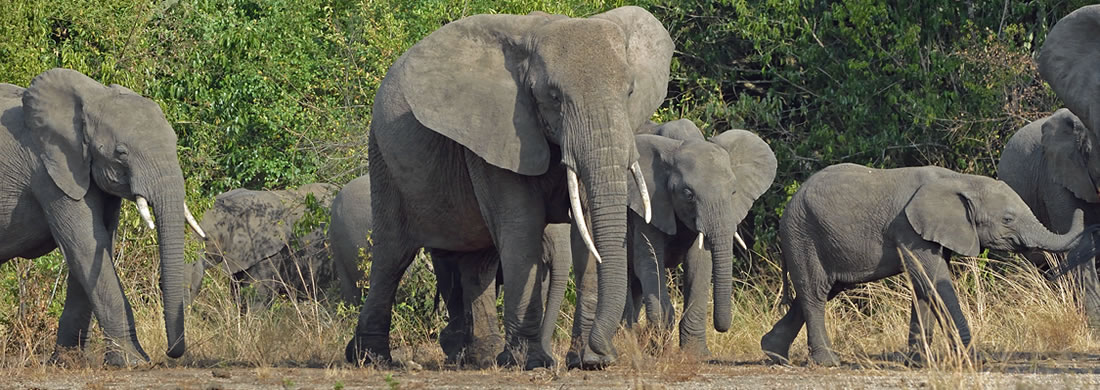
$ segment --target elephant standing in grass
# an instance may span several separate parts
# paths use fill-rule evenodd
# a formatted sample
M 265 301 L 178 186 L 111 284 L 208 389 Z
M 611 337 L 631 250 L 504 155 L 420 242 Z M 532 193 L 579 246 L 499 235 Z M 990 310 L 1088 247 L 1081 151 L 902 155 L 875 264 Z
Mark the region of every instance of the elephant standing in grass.
M 631 266 L 639 287 L 634 290 L 634 307 L 627 306 L 627 323 L 635 321 L 638 309 L 644 305 L 648 322 L 667 329 L 675 318 L 667 287 L 666 268 L 684 267 L 684 310 L 679 329 L 680 349 L 697 356 L 710 356 L 706 338 L 707 298 L 712 282 L 715 306 L 715 328 L 725 332 L 719 313 L 728 313 L 732 284 L 719 276 L 731 274 L 734 242 L 744 243 L 736 232 L 736 227 L 747 214 L 754 201 L 768 189 L 775 177 L 777 162 L 772 150 L 762 139 L 745 130 L 729 130 L 706 141 L 692 121 L 682 119 L 643 130 L 656 135 L 642 134 L 635 136 L 642 169 L 652 200 L 652 220 L 647 224 L 639 210 L 632 210 L 630 217 L 633 250 Z M 574 253 L 575 259 L 585 260 L 587 253 Z M 584 305 L 578 304 L 578 310 L 591 310 Z M 589 318 L 584 314 L 577 314 L 574 318 Z
M 1029 124 L 1014 134 L 1006 145 L 998 165 L 998 176 L 1012 187 L 1033 210 L 1040 221 L 1054 232 L 1067 232 L 1070 226 L 1070 216 L 1077 211 L 1084 212 L 1086 224 L 1100 224 L 1100 145 L 1100 40 L 1100 5 L 1082 7 L 1060 20 L 1051 31 L 1039 53 L 1038 60 L 1040 73 L 1067 106 L 1046 117 Z M 1078 294 L 1084 307 L 1090 329 L 1094 332 L 1100 330 L 1100 284 L 1094 262 L 1087 262 L 1072 271 L 1080 289 Z M 1038 265 L 1046 264 L 1045 256 L 1038 251 L 1026 254 L 1030 261 Z M 1055 259 L 1064 257 L 1055 253 Z
M 503 272 L 505 349 L 496 358 L 503 365 L 513 364 L 517 352 L 525 350 L 527 368 L 554 364 L 540 337 L 543 295 L 536 286 L 545 225 L 576 220 L 587 248 L 599 259 L 599 294 L 596 320 L 584 358 L 593 368 L 612 364 L 616 355 L 611 342 L 622 314 L 627 290 L 626 235 L 629 181 L 644 190 L 631 131 L 649 118 L 665 97 L 673 45 L 667 31 L 651 14 L 637 7 L 623 7 L 587 18 L 570 18 L 537 13 L 530 15 L 477 15 L 451 22 L 424 38 L 396 60 L 381 83 L 375 99 L 368 150 L 374 218 L 370 287 L 354 334 L 345 351 L 347 361 L 361 364 L 376 358 L 391 361 L 389 341 L 393 302 L 398 283 L 420 247 L 466 254 L 496 248 Z M 492 280 L 488 256 L 460 263 L 464 277 L 480 273 L 478 286 Z M 582 205 L 582 188 L 588 212 Z M 590 235 L 586 217 L 592 222 Z
M 852 164 L 838 164 L 826 168 L 806 180 L 788 203 L 780 221 L 779 233 L 785 294 L 789 294 L 788 277 L 796 295 L 787 312 L 761 340 L 762 349 L 774 362 L 787 363 L 790 345 L 805 323 L 811 358 L 815 363 L 826 366 L 838 366 L 839 360 L 830 345 L 824 326 L 825 302 L 839 293 L 856 285 L 907 272 L 916 294 L 912 309 L 908 344 L 912 358 L 919 362 L 923 345 L 930 345 L 934 321 L 938 318 L 944 323 L 951 319 L 965 350 L 970 343 L 970 332 L 952 283 L 947 261 L 952 253 L 976 257 L 982 248 L 1017 251 L 1034 248 L 1058 252 L 1069 250 L 1078 243 L 1083 230 L 1082 213 L 1075 213 L 1072 227 L 1064 234 L 1051 233 L 1036 218 L 1020 197 L 1003 182 L 987 177 L 963 174 L 933 166 L 891 169 L 874 169 Z M 941 298 L 947 313 L 932 310 L 934 296 Z
M 320 223 L 303 226 L 304 217 L 315 211 L 327 212 L 338 187 L 330 184 L 316 183 L 289 190 L 260 191 L 236 189 L 218 195 L 212 208 L 205 213 L 200 224 L 206 232 L 204 256 L 207 267 L 223 267 L 233 279 L 234 291 L 245 285 L 253 286 L 258 300 L 265 304 L 279 294 L 316 296 L 337 279 L 325 247 L 324 226 Z M 306 198 L 311 198 L 316 202 L 311 205 Z
M 68 268 L 67 293 L 58 328 L 55 358 L 60 350 L 85 347 L 93 314 L 108 340 L 106 358 L 109 365 L 128 366 L 148 361 L 148 356 L 138 342 L 131 305 L 124 294 L 114 264 L 113 238 L 118 226 L 122 199 L 134 201 L 147 226 L 154 227 L 152 216 L 156 216 L 160 262 L 160 275 L 169 358 L 178 358 L 185 352 L 184 317 L 187 294 L 183 251 L 185 219 L 201 234 L 184 204 L 185 185 L 176 152 L 176 135 L 157 103 L 119 85 L 106 86 L 78 72 L 66 69 L 51 69 L 35 77 L 27 88 L 0 83 L 0 264 L 16 257 L 34 259 L 60 247 Z
M 430 251 L 437 282 L 437 289 L 448 310 L 448 325 L 440 332 L 439 341 L 448 361 L 482 367 L 493 364 L 504 343 L 500 333 L 496 307 L 497 287 L 496 279 L 499 257 L 494 247 L 476 252 L 461 252 L 438 250 Z M 370 198 L 370 176 L 363 176 L 348 183 L 341 189 L 332 202 L 332 219 L 328 230 L 329 244 L 334 264 L 341 283 L 343 299 L 351 303 L 360 303 L 360 284 L 365 275 L 359 264 L 371 252 L 370 235 L 372 218 Z M 550 344 L 568 277 L 569 224 L 548 224 L 545 230 L 543 241 L 544 267 L 540 268 L 543 294 L 548 300 L 540 337 L 545 351 L 552 350 Z M 473 262 L 488 268 L 463 274 L 461 265 Z

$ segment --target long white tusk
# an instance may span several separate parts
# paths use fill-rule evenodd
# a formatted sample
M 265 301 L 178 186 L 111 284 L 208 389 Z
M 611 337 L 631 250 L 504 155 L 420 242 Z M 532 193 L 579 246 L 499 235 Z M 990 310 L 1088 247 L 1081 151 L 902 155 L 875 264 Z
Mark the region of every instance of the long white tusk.
M 736 241 L 744 250 L 748 251 L 747 245 L 746 244 L 743 240 L 741 236 L 736 232 L 734 232 L 734 237 Z
M 186 220 L 191 228 L 202 238 L 205 239 L 206 235 L 190 212 L 185 202 L 184 205 L 184 211 Z
M 700 232 L 698 236 L 697 241 L 698 249 L 702 250 L 703 249 L 704 237 L 704 233 Z
M 140 216 L 147 224 L 149 229 L 155 230 L 155 225 L 152 219 L 150 211 L 147 200 L 141 196 L 136 196 L 135 202 Z
M 594 244 L 585 221 L 580 202 L 578 178 L 575 172 L 571 169 L 567 169 L 567 182 L 569 194 L 571 209 L 574 221 L 581 234 L 582 238 L 588 249 L 593 254 L 598 264 L 603 262 Z
M 630 170 L 633 175 L 639 190 L 643 204 L 644 212 L 644 219 L 647 224 L 651 221 L 651 205 L 647 185 L 637 160 L 630 165 Z

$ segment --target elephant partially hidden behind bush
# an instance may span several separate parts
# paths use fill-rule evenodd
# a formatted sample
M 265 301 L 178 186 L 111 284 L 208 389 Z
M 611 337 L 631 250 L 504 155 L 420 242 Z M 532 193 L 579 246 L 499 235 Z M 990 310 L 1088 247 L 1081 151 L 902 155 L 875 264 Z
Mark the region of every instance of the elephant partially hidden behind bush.
M 219 267 L 231 275 L 235 290 L 250 284 L 258 302 L 266 302 L 278 295 L 316 297 L 337 280 L 325 246 L 324 221 L 338 187 L 330 184 L 316 183 L 289 190 L 261 191 L 236 189 L 218 195 L 212 208 L 205 213 L 200 225 L 206 232 L 204 256 L 206 268 Z

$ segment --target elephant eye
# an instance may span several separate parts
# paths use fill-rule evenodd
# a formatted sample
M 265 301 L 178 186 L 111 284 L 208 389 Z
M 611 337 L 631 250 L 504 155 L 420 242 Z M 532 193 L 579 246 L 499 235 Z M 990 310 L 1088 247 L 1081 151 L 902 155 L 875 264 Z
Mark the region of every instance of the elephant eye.
M 1015 221 L 1015 217 L 1011 214 L 1007 214 L 1003 217 L 1002 222 L 1005 224 L 1010 224 L 1014 222 Z
M 686 188 L 683 191 L 683 195 L 685 199 L 689 200 L 689 201 L 694 199 L 694 194 L 690 189 Z

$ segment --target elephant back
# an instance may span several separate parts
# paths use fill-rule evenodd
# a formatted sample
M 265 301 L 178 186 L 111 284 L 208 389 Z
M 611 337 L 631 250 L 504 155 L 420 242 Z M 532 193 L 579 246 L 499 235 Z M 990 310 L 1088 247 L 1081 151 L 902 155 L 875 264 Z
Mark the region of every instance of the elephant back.
M 22 106 L 22 96 L 25 89 L 12 84 L 0 83 L 0 127 L 6 128 L 10 131 L 16 131 L 25 128 L 23 125 Z

